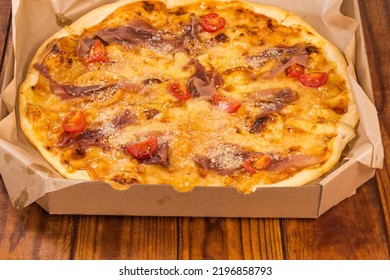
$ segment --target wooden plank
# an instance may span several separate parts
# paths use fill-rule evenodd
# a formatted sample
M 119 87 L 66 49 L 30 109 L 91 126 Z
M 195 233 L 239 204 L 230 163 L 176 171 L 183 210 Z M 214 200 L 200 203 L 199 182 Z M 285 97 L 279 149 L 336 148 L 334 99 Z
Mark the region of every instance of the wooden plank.
M 3 0 L 4 1 L 0 1 L 1 6 L 0 13 L 0 68 L 1 68 L 2 62 L 2 56 L 1 54 L 5 54 L 6 43 L 9 30 L 11 22 L 11 1 L 7 1 Z
M 390 145 L 390 122 L 390 105 L 387 99 L 390 95 L 390 41 L 387 39 L 390 33 L 390 5 L 389 1 L 381 0 L 376 0 L 372 2 L 359 1 L 360 7 L 364 12 L 362 14 L 362 23 L 367 46 L 367 50 L 371 73 L 375 100 L 375 104 L 378 110 L 380 124 L 383 144 L 385 149 L 385 155 L 384 168 L 378 171 L 376 176 L 379 193 L 386 230 L 389 252 L 390 250 L 390 176 L 389 172 L 390 164 L 390 153 L 389 149 Z
M 23 210 L 18 211 L 13 208 L 10 201 L 1 177 L 0 178 L 0 259 L 69 259 L 71 255 L 71 249 L 73 230 L 73 222 L 74 218 L 70 216 L 51 216 L 35 204 L 32 205 Z
M 0 176 L 0 259 L 69 259 L 71 251 L 71 242 L 73 231 L 73 218 L 68 216 L 50 216 L 35 204 L 30 206 L 20 211 L 14 210 L 11 204 L 3 182 Z M 3 84 L 5 59 L 10 52 L 11 40 L 11 34 L 10 30 L 11 22 L 11 1 L 0 1 L 1 8 L 0 11 L 0 89 Z
M 294 219 L 288 220 L 284 220 L 282 228 L 286 246 L 286 255 L 287 259 L 388 259 L 389 253 L 387 246 L 386 236 L 381 217 L 381 210 L 379 204 L 378 192 L 375 187 L 375 181 L 372 179 L 362 187 L 358 189 L 357 193 L 352 197 L 345 200 L 338 205 L 327 212 L 317 219 L 300 220 Z
M 72 258 L 75 259 L 177 259 L 177 223 L 176 218 L 152 217 L 86 216 L 80 216 L 75 233 L 75 245 Z
M 280 227 L 278 219 L 253 219 L 246 218 L 241 219 L 235 218 L 181 218 L 180 237 L 179 259 L 228 259 L 232 260 L 245 259 L 283 259 L 282 239 L 280 233 Z
M 11 33 L 11 1 L 0 1 L 1 8 L 0 11 L 0 91 L 3 89 L 4 85 L 3 86 L 4 80 L 5 65 L 7 62 L 7 60 L 11 51 L 11 40 L 12 42 Z
M 388 102 L 384 102 L 389 93 L 389 53 L 390 45 L 388 40 L 382 40 L 390 35 L 389 4 L 384 0 L 376 0 L 371 2 L 359 1 L 363 22 L 363 26 L 370 64 L 376 103 L 382 128 L 382 134 L 387 156 L 384 169 L 379 171 L 376 177 L 357 190 L 357 194 L 341 203 L 316 220 L 284 220 L 282 225 L 286 248 L 286 258 L 291 259 L 389 259 L 389 211 L 390 189 L 388 169 L 389 165 L 388 149 L 389 139 L 388 135 L 390 114 Z

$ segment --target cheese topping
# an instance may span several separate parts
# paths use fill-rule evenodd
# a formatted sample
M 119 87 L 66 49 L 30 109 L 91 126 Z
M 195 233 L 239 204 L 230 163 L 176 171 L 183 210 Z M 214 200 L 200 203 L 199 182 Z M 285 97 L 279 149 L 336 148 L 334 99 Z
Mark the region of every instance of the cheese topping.
M 336 62 L 329 59 L 321 44 L 314 45 L 309 32 L 301 25 L 284 26 L 273 19 L 256 13 L 248 6 L 239 2 L 224 3 L 210 2 L 199 3 L 167 9 L 162 2 L 144 1 L 126 5 L 118 9 L 99 24 L 82 32 L 59 39 L 49 54 L 35 68 L 41 73 L 37 84 L 22 93 L 27 104 L 23 113 L 32 129 L 34 142 L 42 143 L 46 150 L 59 159 L 67 175 L 83 169 L 91 179 L 106 181 L 116 188 L 125 188 L 132 184 L 170 184 L 180 191 L 186 191 L 196 186 L 236 186 L 241 192 L 251 192 L 256 185 L 276 183 L 289 178 L 302 170 L 315 169 L 326 163 L 333 153 L 333 143 L 338 134 L 339 122 L 348 111 L 350 99 L 347 83 L 337 71 Z M 307 73 L 326 75 L 327 81 L 314 87 L 305 86 L 298 78 L 289 76 L 277 67 L 294 67 L 293 59 L 301 63 Z M 75 111 L 83 111 L 88 125 L 84 131 L 75 133 L 64 132 L 62 122 L 67 115 Z M 199 24 L 204 16 L 214 12 L 226 20 L 224 27 L 215 32 L 208 32 Z M 158 146 L 140 159 L 129 154 L 128 149 L 141 149 L 140 145 L 128 145 L 141 142 L 156 137 Z M 252 162 L 247 159 L 256 154 L 267 155 L 260 169 L 248 166 Z

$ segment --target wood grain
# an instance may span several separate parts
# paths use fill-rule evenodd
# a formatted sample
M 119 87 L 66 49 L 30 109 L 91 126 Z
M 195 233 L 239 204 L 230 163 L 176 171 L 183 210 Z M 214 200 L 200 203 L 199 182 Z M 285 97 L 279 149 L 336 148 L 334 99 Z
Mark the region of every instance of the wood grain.
M 132 217 L 80 216 L 76 227 L 75 242 L 72 257 L 74 259 L 177 259 L 177 222 L 175 218 L 153 217 Z
M 344 201 L 316 220 L 283 220 L 282 225 L 286 255 L 286 259 L 390 259 L 389 246 L 390 219 L 389 212 L 390 190 L 389 173 L 388 169 L 389 165 L 389 125 L 390 114 L 388 102 L 386 102 L 390 87 L 389 81 L 390 73 L 390 42 L 379 38 L 386 38 L 390 35 L 389 5 L 388 1 L 375 0 L 377 1 L 359 1 L 362 16 L 363 26 L 374 89 L 376 105 L 379 113 L 379 117 L 386 154 L 384 169 L 378 171 L 376 178 L 371 180 L 359 189 L 353 197 Z
M 383 144 L 385 148 L 385 155 L 384 168 L 377 171 L 376 181 L 379 194 L 382 213 L 384 219 L 388 245 L 388 249 L 390 252 L 390 176 L 389 172 L 390 164 L 390 134 L 390 105 L 388 101 L 390 94 L 390 40 L 388 40 L 390 33 L 390 5 L 389 1 L 378 1 L 375 3 L 364 1 L 359 2 L 362 12 L 362 21 L 364 33 L 367 45 L 367 52 L 369 61 L 375 100 L 375 104 L 378 110 L 380 124 Z
M 6 85 L 3 85 L 4 81 L 4 75 L 6 58 L 7 58 L 10 51 L 11 43 L 11 1 L 1 1 L 1 5 L 0 14 L 0 91 Z
M 73 223 L 74 217 L 68 216 L 56 216 L 48 214 L 35 204 L 28 207 L 22 211 L 18 211 L 13 208 L 10 202 L 2 180 L 0 180 L 0 259 L 70 259 L 73 230 Z
M 388 259 L 389 255 L 385 231 L 383 225 L 378 194 L 375 187 L 374 180 L 371 180 L 360 188 L 354 196 L 345 200 L 338 205 L 327 212 L 317 219 L 309 219 L 305 220 L 295 219 L 287 219 L 283 221 L 283 234 L 285 241 L 287 255 L 286 259 Z
M 283 259 L 283 255 L 282 240 L 280 234 L 280 227 L 278 219 L 259 219 L 207 218 L 182 218 L 181 222 L 180 247 L 180 259 L 227 259 L 231 260 L 244 259 Z

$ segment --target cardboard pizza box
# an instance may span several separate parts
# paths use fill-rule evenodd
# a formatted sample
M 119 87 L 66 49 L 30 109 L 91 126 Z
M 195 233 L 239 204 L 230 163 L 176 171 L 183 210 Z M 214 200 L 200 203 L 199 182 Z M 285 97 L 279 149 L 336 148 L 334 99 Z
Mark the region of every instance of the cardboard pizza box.
M 132 186 L 126 190 L 119 191 L 102 182 L 91 182 L 64 179 L 53 169 L 25 139 L 18 126 L 17 109 L 15 105 L 17 101 L 17 88 L 24 76 L 27 67 L 36 50 L 45 39 L 62 27 L 56 24 L 68 20 L 74 20 L 86 12 L 102 4 L 113 2 L 113 0 L 79 1 L 13 0 L 13 43 L 16 55 L 9 61 L 9 69 L 15 68 L 14 76 L 8 75 L 9 85 L 1 95 L 0 117 L 4 118 L 0 122 L 0 172 L 6 186 L 11 202 L 15 208 L 23 208 L 33 203 L 37 203 L 51 214 L 83 214 L 161 216 L 257 217 L 286 217 L 315 218 L 355 193 L 356 189 L 374 176 L 376 168 L 381 168 L 383 163 L 383 150 L 377 113 L 372 101 L 373 97 L 363 34 L 359 25 L 360 17 L 357 0 L 298 0 L 294 1 L 272 0 L 252 0 L 256 2 L 275 5 L 297 13 L 312 25 L 323 35 L 337 45 L 344 53 L 350 65 L 348 70 L 360 117 L 356 139 L 346 147 L 343 159 L 333 170 L 314 182 L 301 187 L 260 187 L 252 194 L 242 194 L 232 187 L 196 187 L 190 192 L 178 192 L 168 185 L 154 185 Z M 342 12 L 349 17 L 340 14 L 340 5 Z

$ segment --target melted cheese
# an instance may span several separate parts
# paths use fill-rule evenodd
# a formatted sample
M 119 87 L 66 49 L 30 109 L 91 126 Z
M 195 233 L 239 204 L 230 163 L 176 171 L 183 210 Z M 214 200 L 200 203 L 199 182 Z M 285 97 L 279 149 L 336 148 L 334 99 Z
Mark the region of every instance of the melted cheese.
M 141 84 L 148 79 L 158 79 L 159 83 L 145 86 L 136 90 L 117 88 L 99 93 L 93 98 L 79 98 L 63 100 L 51 92 L 48 79 L 41 75 L 38 84 L 25 93 L 27 103 L 27 116 L 36 138 L 58 156 L 69 173 L 84 169 L 92 179 L 107 181 L 118 189 L 134 183 L 149 184 L 171 184 L 179 191 L 186 191 L 195 186 L 220 186 L 233 185 L 243 192 L 249 192 L 254 185 L 275 183 L 291 176 L 298 170 L 285 172 L 261 171 L 253 175 L 239 169 L 245 159 L 236 153 L 230 145 L 237 145 L 248 151 L 278 155 L 303 154 L 322 158 L 325 163 L 332 153 L 332 138 L 336 137 L 338 124 L 342 111 L 348 108 L 345 80 L 334 73 L 325 86 L 318 88 L 308 88 L 301 85 L 297 79 L 289 78 L 283 73 L 272 79 L 262 79 L 262 74 L 267 72 L 275 65 L 272 60 L 257 68 L 248 63 L 247 56 L 259 54 L 273 46 L 292 46 L 298 43 L 312 45 L 311 37 L 306 38 L 300 27 L 286 27 L 269 18 L 255 13 L 239 3 L 206 3 L 200 7 L 196 4 L 168 10 L 161 3 L 153 2 L 151 7 L 141 3 L 130 4 L 119 9 L 98 25 L 86 30 L 82 34 L 62 38 L 56 46 L 61 50 L 49 53 L 42 63 L 48 66 L 51 77 L 59 83 L 82 86 L 95 85 L 106 85 L 125 82 Z M 142 18 L 158 29 L 170 32 L 184 32 L 178 26 L 189 25 L 192 13 L 199 19 L 209 12 L 216 12 L 226 19 L 226 28 L 215 33 L 204 32 L 200 26 L 198 48 L 195 55 L 183 51 L 167 54 L 142 45 L 133 47 L 124 43 L 111 43 L 105 46 L 110 62 L 87 64 L 77 56 L 77 45 L 80 38 L 93 34 L 102 28 L 122 26 L 132 18 Z M 178 100 L 168 92 L 168 84 L 176 79 L 185 84 L 195 71 L 191 61 L 195 58 L 203 65 L 208 73 L 216 70 L 222 77 L 225 83 L 217 91 L 242 103 L 238 112 L 230 114 L 219 109 L 207 98 L 192 98 L 184 102 Z M 75 145 L 64 148 L 57 145 L 58 139 L 63 130 L 61 124 L 67 113 L 80 109 L 86 116 L 89 129 L 100 129 L 108 147 L 88 147 L 84 158 L 74 157 Z M 250 128 L 256 118 L 264 109 L 254 106 L 251 97 L 255 93 L 265 89 L 289 87 L 298 93 L 299 99 L 274 112 L 274 116 L 259 133 L 250 133 Z M 129 155 L 123 147 L 146 138 L 152 134 L 157 136 L 160 143 L 169 143 L 169 166 L 165 167 L 157 164 L 143 164 Z M 334 67 L 321 50 L 321 46 L 317 46 L 317 51 L 310 56 L 307 70 L 331 72 Z M 216 164 L 215 159 L 222 160 L 218 164 L 225 169 L 238 169 L 233 175 L 222 175 L 215 171 L 202 169 L 194 160 L 199 154 L 211 158 L 210 167 Z M 119 129 L 113 125 L 111 120 L 126 109 L 137 116 L 137 121 Z M 150 109 L 157 113 L 150 118 L 144 113 Z M 226 36 L 221 42 L 216 38 L 220 33 Z M 239 70 L 240 66 L 251 70 Z

